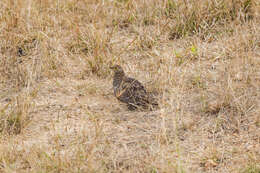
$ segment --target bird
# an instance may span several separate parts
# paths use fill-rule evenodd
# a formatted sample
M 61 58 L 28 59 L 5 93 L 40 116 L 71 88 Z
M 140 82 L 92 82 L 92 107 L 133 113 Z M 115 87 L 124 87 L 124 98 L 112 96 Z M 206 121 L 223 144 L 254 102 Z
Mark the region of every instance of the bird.
M 122 67 L 119 65 L 115 65 L 110 67 L 114 72 L 113 81 L 113 85 L 114 95 L 119 101 L 124 103 L 127 104 L 128 109 L 131 110 L 152 110 L 156 108 L 158 108 L 158 103 L 156 99 L 151 93 L 147 92 L 145 88 L 142 84 L 142 83 L 135 79 L 130 77 L 126 76 L 124 71 Z

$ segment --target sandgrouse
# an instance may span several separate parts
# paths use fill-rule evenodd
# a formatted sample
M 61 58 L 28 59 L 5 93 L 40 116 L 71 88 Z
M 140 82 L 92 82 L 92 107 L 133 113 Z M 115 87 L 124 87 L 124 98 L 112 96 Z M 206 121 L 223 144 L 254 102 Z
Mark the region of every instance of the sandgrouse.
M 155 98 L 151 95 L 152 94 L 147 92 L 143 85 L 137 80 L 126 76 L 121 66 L 117 65 L 115 65 L 109 68 L 114 71 L 113 86 L 114 94 L 117 99 L 122 102 L 127 104 L 129 110 L 134 110 L 138 109 L 147 110 L 151 110 L 158 107 L 158 103 Z

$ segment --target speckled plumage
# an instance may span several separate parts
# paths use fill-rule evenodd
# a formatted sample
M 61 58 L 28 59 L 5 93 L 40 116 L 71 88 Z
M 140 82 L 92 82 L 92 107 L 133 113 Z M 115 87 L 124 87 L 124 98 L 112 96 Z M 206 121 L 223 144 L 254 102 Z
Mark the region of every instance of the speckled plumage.
M 111 67 L 111 68 L 114 72 L 113 85 L 114 94 L 117 99 L 122 102 L 127 104 L 129 110 L 142 109 L 150 109 L 150 110 L 158 106 L 158 104 L 156 100 L 151 94 L 147 92 L 143 85 L 137 80 L 126 76 L 121 66 L 117 65 Z

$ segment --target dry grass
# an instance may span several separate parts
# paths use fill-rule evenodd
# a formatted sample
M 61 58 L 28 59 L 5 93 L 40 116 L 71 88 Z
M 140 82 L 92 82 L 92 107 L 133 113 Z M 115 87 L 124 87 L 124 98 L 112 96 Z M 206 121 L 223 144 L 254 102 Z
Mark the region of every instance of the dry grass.
M 260 33 L 260 3 L 256 0 L 219 0 L 215 1 L 205 0 L 160 0 L 115 0 L 99 1 L 95 0 L 45 1 L 35 1 L 29 0 L 21 1 L 2 0 L 0 4 L 0 21 L 1 25 L 0 40 L 0 172 L 148 172 L 152 173 L 161 172 L 169 173 L 176 172 L 227 172 L 260 173 Z M 158 92 L 160 96 L 160 109 L 153 112 L 130 112 L 112 96 L 112 74 L 108 67 L 116 63 L 122 65 L 129 76 L 139 79 L 149 90 Z

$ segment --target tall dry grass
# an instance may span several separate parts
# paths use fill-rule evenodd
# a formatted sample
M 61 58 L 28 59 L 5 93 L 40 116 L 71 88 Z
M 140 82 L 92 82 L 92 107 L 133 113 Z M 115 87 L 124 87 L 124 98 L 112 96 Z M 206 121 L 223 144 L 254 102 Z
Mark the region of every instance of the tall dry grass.
M 260 169 L 260 86 L 260 26 L 259 19 L 260 3 L 256 0 L 219 0 L 215 1 L 203 0 L 165 0 L 161 1 L 151 0 L 121 0 L 99 1 L 95 0 L 45 1 L 18 1 L 2 0 L 0 4 L 0 165 L 1 172 L 170 172 L 229 172 L 258 173 Z M 153 112 L 130 112 L 113 97 L 111 84 L 112 74 L 109 69 L 110 64 L 121 64 L 128 75 L 136 78 L 142 82 L 149 91 L 157 92 L 160 103 L 160 109 Z

